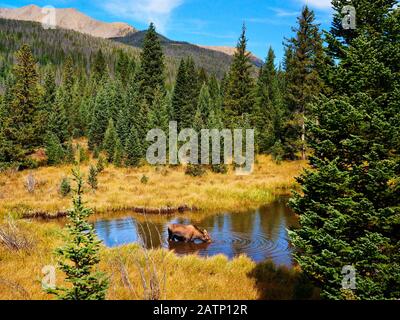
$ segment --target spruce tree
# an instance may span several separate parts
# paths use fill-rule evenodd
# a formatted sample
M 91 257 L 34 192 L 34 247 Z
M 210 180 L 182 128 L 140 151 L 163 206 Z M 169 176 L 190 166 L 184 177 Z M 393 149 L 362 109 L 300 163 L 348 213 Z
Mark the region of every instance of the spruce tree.
M 102 147 L 103 149 L 106 153 L 108 162 L 113 162 L 113 158 L 115 150 L 116 142 L 118 138 L 114 125 L 114 121 L 110 118 L 108 125 L 103 142 Z
M 87 180 L 87 182 L 92 189 L 92 190 L 96 190 L 98 187 L 98 182 L 97 175 L 98 177 L 98 172 L 95 166 L 91 165 L 89 168 L 88 182 Z
M 206 122 L 208 118 L 213 107 L 207 84 L 204 84 L 201 89 L 200 92 L 198 100 L 198 110 L 200 111 L 201 117 L 204 123 Z
M 123 50 L 119 50 L 118 52 L 118 56 L 115 65 L 115 74 L 117 78 L 121 82 L 124 87 L 126 86 L 129 79 L 129 73 L 128 71 L 130 66 L 129 65 L 129 60 L 126 54 Z
M 43 120 L 40 111 L 40 103 L 41 99 L 39 86 L 38 75 L 35 61 L 29 46 L 23 45 L 16 54 L 16 64 L 13 69 L 14 83 L 11 89 L 10 101 L 5 105 L 4 118 L 2 125 L 2 135 L 5 141 L 0 149 L 1 157 L 5 162 L 18 162 L 22 163 L 26 162 L 26 156 L 34 151 L 35 147 L 41 146 L 43 140 L 42 129 Z
M 104 55 L 101 49 L 96 52 L 96 53 L 93 60 L 92 67 L 92 76 L 94 80 L 96 83 L 100 83 L 105 77 L 107 71 L 107 67 Z
M 66 275 L 65 281 L 71 285 L 67 287 L 58 287 L 53 290 L 48 290 L 49 293 L 54 294 L 59 300 L 105 300 L 108 284 L 108 280 L 104 274 L 94 269 L 100 261 L 99 251 L 101 242 L 97 239 L 93 226 L 87 221 L 88 217 L 92 214 L 92 210 L 85 207 L 82 199 L 84 182 L 82 176 L 78 170 L 74 170 L 73 174 L 76 185 L 75 194 L 73 201 L 73 209 L 68 212 L 69 223 L 67 226 L 68 236 L 66 244 L 62 247 L 57 249 L 56 253 L 59 258 L 59 267 Z
M 153 129 L 158 128 L 162 130 L 167 131 L 169 126 L 169 96 L 165 94 L 165 93 L 158 89 L 155 93 L 155 98 L 154 96 L 153 104 L 150 109 L 148 123 L 149 121 L 148 129 Z
M 75 150 L 72 141 L 73 140 L 69 140 L 66 146 L 65 157 L 65 162 L 71 164 L 75 163 Z
M 291 201 L 291 205 L 300 216 L 300 229 L 291 232 L 290 236 L 297 249 L 295 257 L 303 271 L 321 288 L 323 297 L 331 299 L 345 299 L 349 297 L 359 299 L 398 299 L 400 295 L 400 246 L 399 219 L 400 209 L 399 176 L 400 88 L 399 65 L 392 59 L 400 50 L 400 35 L 398 28 L 400 24 L 400 9 L 382 11 L 382 1 L 372 1 L 370 8 L 375 8 L 375 19 L 382 21 L 382 32 L 369 33 L 376 26 L 367 24 L 350 39 L 341 44 L 342 39 L 332 31 L 329 38 L 332 56 L 336 51 L 333 47 L 340 46 L 341 57 L 336 66 L 330 70 L 333 89 L 331 97 L 322 97 L 312 104 L 312 114 L 315 118 L 307 122 L 309 129 L 308 139 L 314 155 L 310 158 L 311 170 L 306 170 L 298 180 L 301 186 L 301 194 L 296 194 Z M 356 286 L 351 290 L 342 286 L 344 266 L 354 267 Z M 371 13 L 357 17 L 362 21 L 368 21 Z
M 64 107 L 64 90 L 60 88 L 57 92 L 55 101 L 52 109 L 50 112 L 48 122 L 47 131 L 56 135 L 62 144 L 69 139 L 70 135 L 68 130 L 68 126 L 69 122 L 68 120 L 67 113 Z
M 223 106 L 228 119 L 226 121 L 228 126 L 233 127 L 237 126 L 240 120 L 245 114 L 250 115 L 254 110 L 254 82 L 252 76 L 252 65 L 250 59 L 250 54 L 247 50 L 246 28 L 243 24 L 242 32 L 237 45 L 232 64 L 226 79 L 226 84 L 224 88 L 224 97 Z
M 49 134 L 46 140 L 45 147 L 46 145 L 46 154 L 48 159 L 47 161 L 49 165 L 57 165 L 63 163 L 63 162 L 65 158 L 65 152 L 61 143 L 56 134 L 50 133 L 52 134 Z
M 260 69 L 257 85 L 256 110 L 253 120 L 256 128 L 256 139 L 259 151 L 258 152 L 265 153 L 269 152 L 275 143 L 279 142 L 280 138 L 280 133 L 282 129 L 282 125 L 284 109 L 283 105 L 281 89 L 279 83 L 279 76 L 275 66 L 275 54 L 272 48 L 270 48 L 264 65 Z
M 298 27 L 293 29 L 295 36 L 287 40 L 286 47 L 285 63 L 286 71 L 286 98 L 289 112 L 287 126 L 291 127 L 287 131 L 298 131 L 297 138 L 293 139 L 288 138 L 285 142 L 288 150 L 286 158 L 294 158 L 297 151 L 301 152 L 303 160 L 306 158 L 306 145 L 305 136 L 306 132 L 305 119 L 308 113 L 307 105 L 312 102 L 313 98 L 321 92 L 323 85 L 320 72 L 321 65 L 323 57 L 323 51 L 322 40 L 318 25 L 315 22 L 315 13 L 305 5 L 301 14 L 298 18 Z
M 125 152 L 126 158 L 125 165 L 135 167 L 139 166 L 141 158 L 143 153 L 142 146 L 139 139 L 138 134 L 138 133 L 135 127 L 132 127 L 131 129 L 125 145 Z
M 186 103 L 187 89 L 187 79 L 186 60 L 181 58 L 177 73 L 171 104 L 171 111 L 172 109 L 171 119 L 177 121 L 179 125 L 182 121 L 183 115 L 182 116 L 183 111 L 183 107 Z
M 53 104 L 55 103 L 56 97 L 57 87 L 56 89 L 55 76 L 54 71 L 51 66 L 49 67 L 48 67 L 45 74 L 43 87 L 44 91 L 43 98 L 44 109 L 48 111 L 52 109 Z
M 118 138 L 117 137 L 115 144 L 113 159 L 113 162 L 116 167 L 121 167 L 123 163 L 124 151 L 123 146 L 120 139 Z
M 108 109 L 109 105 L 109 97 L 104 87 L 101 87 L 96 97 L 92 113 L 91 122 L 89 126 L 88 141 L 90 150 L 94 150 L 95 146 L 101 146 L 104 138 L 105 131 L 106 131 L 109 119 L 108 117 L 109 115 Z
M 139 91 L 142 98 L 144 98 L 150 106 L 153 102 L 155 90 L 158 88 L 164 90 L 165 73 L 164 68 L 164 57 L 159 38 L 153 23 L 151 23 L 147 31 L 144 39 L 142 51 L 140 55 L 140 68 L 137 75 L 137 81 L 140 85 Z

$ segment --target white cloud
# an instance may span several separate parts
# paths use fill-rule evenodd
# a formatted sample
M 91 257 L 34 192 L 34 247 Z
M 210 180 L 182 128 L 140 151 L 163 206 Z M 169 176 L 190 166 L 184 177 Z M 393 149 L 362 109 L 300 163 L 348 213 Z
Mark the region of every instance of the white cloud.
M 145 23 L 154 22 L 159 32 L 165 32 L 165 30 L 171 14 L 173 10 L 180 6 L 185 0 L 110 0 L 101 5 L 107 10 L 107 11 L 117 16 L 136 20 Z
M 321 9 L 329 9 L 332 7 L 331 2 L 331 0 L 301 0 L 303 3 L 308 5 L 311 7 Z
M 269 8 L 273 11 L 274 11 L 277 17 L 288 17 L 300 15 L 298 11 L 288 11 L 284 9 L 280 8 Z

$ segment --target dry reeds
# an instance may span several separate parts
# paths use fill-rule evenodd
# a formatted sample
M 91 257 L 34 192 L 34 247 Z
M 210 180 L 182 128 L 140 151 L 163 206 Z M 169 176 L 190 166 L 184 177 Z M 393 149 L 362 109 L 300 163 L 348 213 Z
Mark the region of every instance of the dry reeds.
M 7 218 L 5 223 L 0 226 L 0 244 L 13 251 L 27 250 L 31 249 L 33 245 L 33 241 L 21 231 L 15 223 L 13 219 Z

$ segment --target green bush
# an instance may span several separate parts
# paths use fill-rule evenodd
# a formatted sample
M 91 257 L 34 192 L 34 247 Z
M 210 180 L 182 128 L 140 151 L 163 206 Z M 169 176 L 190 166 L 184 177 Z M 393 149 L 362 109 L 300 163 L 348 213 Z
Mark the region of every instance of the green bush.
M 228 170 L 228 166 L 224 164 L 218 164 L 216 165 L 212 165 L 211 168 L 212 172 L 222 174 L 227 174 Z
M 63 178 L 60 184 L 60 194 L 64 197 L 66 197 L 71 191 L 71 187 L 70 182 L 68 178 Z
M 140 181 L 141 181 L 142 184 L 147 184 L 149 180 L 149 179 L 150 178 L 145 175 L 143 175 Z

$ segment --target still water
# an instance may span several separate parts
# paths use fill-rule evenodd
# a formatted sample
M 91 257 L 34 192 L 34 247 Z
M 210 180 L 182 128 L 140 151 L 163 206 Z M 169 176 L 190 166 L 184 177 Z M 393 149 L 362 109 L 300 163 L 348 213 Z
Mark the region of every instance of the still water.
M 94 224 L 97 235 L 108 248 L 136 242 L 148 248 L 166 247 L 180 255 L 189 254 L 197 254 L 203 256 L 211 256 L 219 254 L 223 254 L 231 258 L 241 254 L 245 254 L 256 262 L 271 259 L 278 265 L 285 265 L 289 267 L 293 266 L 292 249 L 288 240 L 287 228 L 296 228 L 298 221 L 295 215 L 287 206 L 287 198 L 280 198 L 274 202 L 257 210 L 244 213 L 225 212 L 218 214 L 209 214 L 193 213 L 166 217 L 152 216 L 131 215 L 121 218 L 97 220 Z M 168 242 L 167 226 L 172 223 L 187 224 L 195 224 L 208 230 L 212 238 L 213 242 L 209 244 Z

